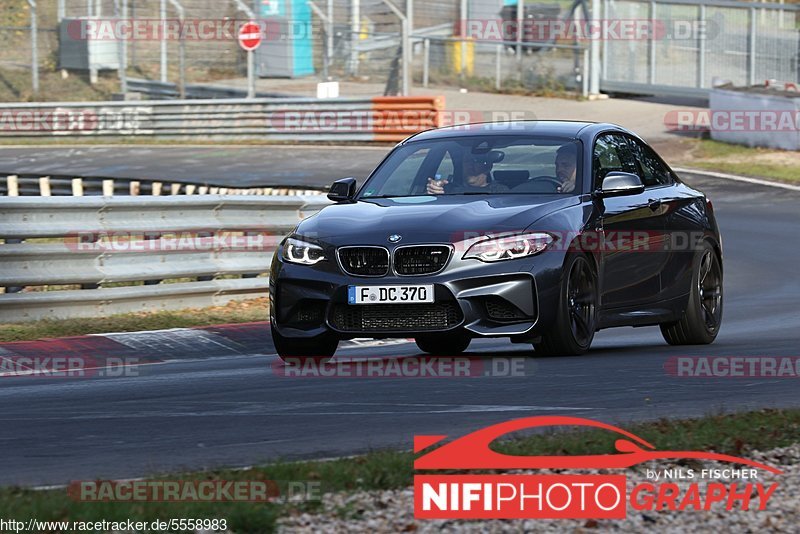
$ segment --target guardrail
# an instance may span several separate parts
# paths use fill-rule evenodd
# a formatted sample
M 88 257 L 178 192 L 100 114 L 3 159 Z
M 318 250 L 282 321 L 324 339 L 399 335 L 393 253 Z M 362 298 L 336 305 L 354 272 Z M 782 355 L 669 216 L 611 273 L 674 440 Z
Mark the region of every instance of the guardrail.
M 268 294 L 268 272 L 275 246 L 301 219 L 312 214 L 329 203 L 324 197 L 230 196 L 205 196 L 147 197 L 106 197 L 0 198 L 0 237 L 6 242 L 0 245 L 0 288 L 0 322 L 17 322 L 47 318 L 82 317 L 102 317 L 116 313 L 219 305 L 231 300 Z
M 136 93 L 147 95 L 150 99 L 161 100 L 167 99 L 171 100 L 180 98 L 180 90 L 177 84 L 152 80 L 127 78 L 127 89 L 129 93 Z M 226 99 L 237 98 L 242 99 L 247 97 L 247 88 L 241 88 L 204 84 L 185 84 L 185 99 Z M 273 92 L 256 92 L 256 98 L 291 98 L 295 95 Z
M 336 142 L 397 142 L 414 133 L 439 126 L 442 122 L 441 112 L 444 108 L 444 97 L 377 97 L 369 98 L 314 99 L 310 98 L 271 98 L 259 99 L 148 101 L 11 104 L 0 104 L 0 138 L 7 138 L 142 137 L 217 140 L 258 139 L 277 141 L 310 142 L 319 141 Z
M 314 189 L 300 189 L 281 186 L 247 187 L 213 186 L 195 183 L 162 181 L 158 180 L 61 176 L 57 175 L 43 176 L 39 174 L 11 174 L 3 176 L 0 172 L 0 196 L 16 197 L 21 196 L 109 196 L 126 195 L 130 196 L 147 195 L 157 196 L 166 195 L 260 195 L 276 196 L 321 195 L 325 191 Z

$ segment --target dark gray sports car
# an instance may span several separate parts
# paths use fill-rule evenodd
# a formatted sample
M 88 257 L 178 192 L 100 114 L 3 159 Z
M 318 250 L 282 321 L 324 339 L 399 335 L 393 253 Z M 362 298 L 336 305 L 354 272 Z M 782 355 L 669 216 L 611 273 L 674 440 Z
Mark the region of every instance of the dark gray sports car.
M 616 125 L 560 121 L 536 121 L 450 127 L 416 134 L 395 147 L 358 190 L 354 178 L 335 181 L 328 196 L 337 203 L 302 221 L 282 243 L 274 257 L 270 277 L 271 327 L 277 353 L 283 357 L 331 357 L 341 339 L 360 337 L 413 337 L 422 351 L 446 355 L 463 352 L 475 337 L 506 337 L 516 343 L 532 343 L 537 354 L 581 354 L 588 350 L 596 331 L 607 327 L 660 325 L 664 338 L 671 344 L 709 344 L 715 339 L 721 325 L 723 297 L 721 240 L 711 204 L 704 194 L 682 183 L 665 162 L 638 136 Z

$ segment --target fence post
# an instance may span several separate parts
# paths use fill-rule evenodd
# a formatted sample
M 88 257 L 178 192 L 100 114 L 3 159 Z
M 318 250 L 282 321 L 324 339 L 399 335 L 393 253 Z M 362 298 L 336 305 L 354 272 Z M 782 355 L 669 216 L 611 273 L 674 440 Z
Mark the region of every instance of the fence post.
M 521 61 L 522 51 L 522 46 L 524 30 L 523 28 L 524 20 L 525 3 L 524 0 L 517 0 L 516 18 L 516 22 L 517 26 L 516 33 L 516 49 L 517 59 Z
M 307 4 L 313 13 L 322 21 L 325 34 L 325 45 L 323 55 L 323 79 L 328 80 L 329 70 L 329 66 L 331 59 L 332 49 L 332 42 L 329 37 L 333 32 L 332 21 L 313 1 L 308 0 Z
M 586 99 L 589 95 L 589 51 L 587 48 L 583 48 L 582 58 L 583 60 L 581 79 L 581 84 L 582 96 Z
M 247 98 L 251 99 L 255 98 L 255 52 L 252 50 L 247 51 L 247 71 L 248 89 Z M 246 14 L 250 21 L 256 21 L 256 16 L 253 10 L 242 0 L 233 0 L 239 10 Z
M 358 53 L 357 48 L 360 37 L 360 0 L 351 0 L 350 12 L 351 18 L 351 40 L 350 59 L 349 74 L 355 76 L 358 71 Z
M 604 38 L 602 41 L 602 47 L 600 63 L 600 73 L 599 77 L 603 79 L 607 79 L 607 66 L 609 54 L 608 53 L 608 39 Z M 608 21 L 610 19 L 609 10 L 609 0 L 600 0 L 602 3 L 602 17 L 604 21 Z M 599 87 L 599 80 L 598 85 Z
M 697 87 L 701 88 L 705 87 L 706 53 L 706 30 L 705 26 L 706 22 L 706 15 L 705 4 L 700 4 L 698 7 L 698 69 L 698 82 Z
M 501 90 L 502 84 L 502 50 L 505 45 L 501 43 L 497 45 L 496 49 L 495 70 L 495 88 L 497 91 Z
M 185 99 L 186 95 L 185 88 L 186 84 L 185 61 L 185 36 L 184 31 L 185 11 L 181 3 L 177 0 L 169 0 L 177 12 L 180 24 L 179 45 L 179 94 L 181 99 Z
M 31 64 L 32 86 L 34 94 L 38 94 L 39 90 L 38 52 L 38 33 L 37 10 L 36 0 L 27 0 L 30 8 L 30 21 L 31 43 Z
M 460 56 L 460 74 L 461 80 L 465 78 L 467 66 L 467 56 L 466 29 L 468 26 L 468 4 L 467 0 L 461 0 L 460 4 L 459 15 L 461 19 L 459 26 L 460 48 L 461 51 Z
M 165 29 L 167 16 L 167 5 L 166 7 L 167 0 L 160 0 L 160 4 L 159 9 L 161 29 L 160 36 L 160 72 L 161 82 L 165 84 L 168 80 L 167 71 L 168 66 L 167 51 L 167 42 Z
M 423 40 L 423 87 L 427 89 L 429 82 L 430 58 L 430 39 L 427 38 Z
M 326 37 L 326 44 L 328 52 L 328 60 L 331 64 L 333 60 L 334 46 L 334 5 L 333 0 L 327 0 L 327 7 L 328 29 Z
M 749 12 L 748 59 L 747 69 L 748 73 L 748 85 L 755 85 L 755 68 L 756 46 L 756 15 L 754 7 L 750 7 L 748 11 Z
M 648 39 L 648 83 L 653 84 L 655 83 L 656 69 L 655 39 L 652 31 L 650 31 Z M 655 21 L 656 13 L 656 2 L 652 0 L 650 2 L 650 15 L 649 17 L 651 21 Z
M 118 55 L 118 60 L 119 64 L 118 69 L 118 74 L 120 81 L 120 91 L 124 96 L 127 92 L 127 40 L 124 34 L 122 35 L 119 42 Z M 128 0 L 121 0 L 121 8 L 120 5 L 120 0 L 114 0 L 115 15 L 119 18 L 126 19 L 128 14 Z
M 401 92 L 402 96 L 408 96 L 410 87 L 410 45 L 409 22 L 407 16 L 402 13 L 394 4 L 391 0 L 382 0 L 396 16 L 400 19 L 401 25 L 401 40 L 402 54 L 401 58 L 402 64 L 402 84 Z
M 601 71 L 600 60 L 600 42 L 595 38 L 590 40 L 590 67 L 589 86 L 588 90 L 590 95 L 598 95 L 600 91 L 599 87 L 600 69 Z M 594 26 L 597 27 L 600 23 L 600 19 L 601 0 L 592 0 L 590 12 L 590 17 Z M 608 61 L 605 56 L 602 61 Z

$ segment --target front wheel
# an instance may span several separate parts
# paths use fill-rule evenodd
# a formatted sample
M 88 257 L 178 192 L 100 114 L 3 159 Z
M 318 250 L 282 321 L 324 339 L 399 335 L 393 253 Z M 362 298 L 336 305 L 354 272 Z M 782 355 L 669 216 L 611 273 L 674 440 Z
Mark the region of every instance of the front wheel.
M 338 338 L 328 334 L 310 339 L 304 339 L 290 338 L 280 335 L 272 324 L 270 324 L 272 338 L 277 354 L 285 363 L 292 364 L 302 364 L 308 360 L 312 360 L 318 363 L 324 363 L 330 360 L 338 348 Z
M 706 242 L 695 258 L 692 275 L 692 286 L 687 307 L 682 318 L 678 322 L 661 324 L 660 326 L 663 337 L 671 345 L 690 345 L 709 344 L 713 342 L 718 334 L 722 319 L 723 297 L 722 270 L 720 262 L 715 250 L 710 243 Z
M 471 337 L 462 331 L 457 333 L 419 335 L 415 340 L 418 348 L 424 352 L 434 355 L 444 355 L 449 356 L 463 353 L 468 347 L 471 341 Z
M 592 342 L 597 326 L 598 285 L 596 273 L 590 258 L 583 254 L 575 254 L 568 257 L 565 263 L 559 296 L 559 303 L 556 320 L 552 329 L 542 336 L 541 342 L 534 345 L 537 355 L 579 355 L 587 352 Z

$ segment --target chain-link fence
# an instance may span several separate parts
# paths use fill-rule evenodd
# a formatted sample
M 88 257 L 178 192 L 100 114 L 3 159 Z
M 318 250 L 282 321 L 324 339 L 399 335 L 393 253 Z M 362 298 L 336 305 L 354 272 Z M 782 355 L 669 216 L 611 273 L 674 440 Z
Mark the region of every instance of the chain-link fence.
M 785 82 L 798 82 L 798 61 L 800 57 L 800 11 L 797 5 L 740 3 L 723 0 L 673 0 L 669 1 L 603 0 L 603 18 L 611 20 L 652 20 L 657 22 L 661 31 L 646 39 L 608 40 L 603 41 L 602 88 L 635 93 L 649 86 L 653 93 L 702 94 L 716 82 L 729 81 L 736 85 L 751 85 L 773 79 Z
M 107 99 L 120 92 L 145 92 L 149 98 L 185 95 L 191 98 L 245 96 L 248 88 L 248 54 L 240 47 L 237 38 L 242 25 L 253 18 L 260 22 L 262 43 L 254 53 L 253 69 L 259 94 L 313 95 L 318 81 L 340 81 L 342 97 L 404 93 L 410 85 L 443 85 L 491 90 L 559 92 L 567 89 L 586 93 L 587 79 L 600 80 L 605 91 L 659 94 L 705 94 L 717 77 L 743 86 L 771 79 L 797 83 L 800 37 L 797 5 L 737 2 L 730 0 L 525 0 L 429 0 L 153 0 L 0 0 L 0 100 Z M 592 47 L 602 49 L 594 69 L 588 69 Z M 604 28 L 598 36 L 582 30 L 594 23 Z M 625 23 L 634 33 L 610 29 Z M 590 16 L 589 4 L 600 5 L 600 12 Z M 648 24 L 650 31 L 641 37 L 635 31 Z M 499 34 L 488 35 L 499 24 Z

